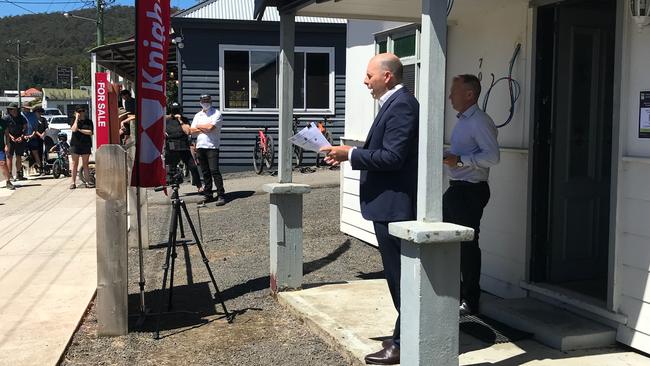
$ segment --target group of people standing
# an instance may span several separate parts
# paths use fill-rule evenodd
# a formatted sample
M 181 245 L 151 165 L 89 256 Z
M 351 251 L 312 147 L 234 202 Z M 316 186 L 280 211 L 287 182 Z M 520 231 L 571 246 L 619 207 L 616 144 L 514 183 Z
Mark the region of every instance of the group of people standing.
M 357 148 L 344 145 L 325 148 L 327 163 L 335 165 L 348 160 L 353 170 L 360 170 L 360 204 L 362 217 L 373 222 L 386 278 L 391 296 L 398 315 L 392 337 L 382 342 L 382 349 L 365 357 L 366 364 L 392 365 L 400 363 L 400 310 L 401 240 L 389 234 L 388 227 L 389 222 L 416 220 L 419 114 L 419 104 L 413 94 L 402 85 L 403 66 L 398 57 L 389 53 L 375 55 L 369 62 L 364 81 L 372 96 L 379 104 L 379 110 L 366 139 L 364 146 Z M 481 216 L 490 196 L 488 181 L 490 167 L 496 165 L 500 159 L 496 126 L 490 117 L 476 105 L 482 88 L 479 80 L 475 75 L 457 75 L 453 80 L 449 96 L 452 106 L 457 112 L 458 120 L 450 137 L 450 148 L 443 153 L 443 163 L 451 183 L 443 197 L 443 221 L 473 228 L 475 233 L 473 240 L 461 243 L 461 279 L 459 315 L 474 314 L 479 311 L 481 254 L 478 242 Z
M 215 203 L 218 207 L 226 204 L 225 189 L 219 163 L 219 157 L 221 138 L 221 130 L 223 123 L 223 118 L 220 112 L 212 106 L 211 95 L 200 95 L 199 101 L 201 108 L 195 115 L 190 123 L 182 114 L 182 108 L 178 104 L 174 103 L 166 120 L 165 131 L 166 138 L 165 149 L 165 163 L 168 173 L 174 173 L 177 165 L 181 160 L 189 170 L 192 177 L 192 184 L 196 186 L 199 193 L 203 195 L 205 203 L 215 199 L 213 185 L 216 189 L 216 198 Z M 195 159 L 200 167 L 203 183 L 201 180 Z
M 0 169 L 6 181 L 5 187 L 11 190 L 15 189 L 13 182 L 26 179 L 23 169 L 23 157 L 26 151 L 32 158 L 34 167 L 39 175 L 44 175 L 43 167 L 47 160 L 45 145 L 46 132 L 49 126 L 47 121 L 43 116 L 44 110 L 41 106 L 33 108 L 27 104 L 23 105 L 20 111 L 17 103 L 11 103 L 7 108 L 7 115 L 0 120 Z M 75 110 L 75 117 L 71 126 L 72 136 L 70 143 L 70 149 L 72 161 L 72 183 L 69 188 L 76 188 L 76 180 L 79 158 L 81 157 L 84 171 L 86 186 L 90 188 L 94 187 L 90 175 L 88 162 L 92 146 L 93 123 L 86 116 L 85 108 L 80 107 Z

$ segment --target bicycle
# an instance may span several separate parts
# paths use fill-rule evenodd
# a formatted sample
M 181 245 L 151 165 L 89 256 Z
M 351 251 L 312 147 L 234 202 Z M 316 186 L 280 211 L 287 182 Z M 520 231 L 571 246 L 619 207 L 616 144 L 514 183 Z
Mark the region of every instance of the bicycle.
M 298 168 L 302 163 L 304 151 L 301 147 L 294 145 L 292 147 L 292 168 Z M 294 116 L 292 127 L 293 136 L 294 135 L 298 132 L 298 123 L 299 125 L 298 117 Z
M 274 147 L 273 138 L 268 133 L 268 127 L 263 128 L 265 130 L 259 129 L 257 134 L 253 152 L 253 164 L 254 170 L 258 175 L 262 173 L 265 164 L 268 170 L 272 167 L 274 158 Z

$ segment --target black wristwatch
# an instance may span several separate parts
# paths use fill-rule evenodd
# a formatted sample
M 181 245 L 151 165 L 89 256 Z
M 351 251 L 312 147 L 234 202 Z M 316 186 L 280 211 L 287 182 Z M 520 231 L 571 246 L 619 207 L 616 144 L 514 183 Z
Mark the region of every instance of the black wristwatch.
M 461 156 L 458 156 L 457 158 L 456 167 L 460 168 L 464 167 L 464 164 L 461 159 Z

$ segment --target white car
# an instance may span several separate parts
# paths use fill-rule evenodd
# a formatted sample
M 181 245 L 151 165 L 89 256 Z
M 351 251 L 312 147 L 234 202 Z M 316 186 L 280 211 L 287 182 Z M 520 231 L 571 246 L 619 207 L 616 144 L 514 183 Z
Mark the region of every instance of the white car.
M 48 136 L 51 138 L 53 143 L 56 144 L 58 140 L 57 141 L 57 136 L 59 132 L 65 132 L 68 139 L 69 144 L 71 139 L 72 134 L 70 120 L 69 116 L 63 115 L 60 116 L 53 116 L 49 121 L 48 129 L 46 131 L 46 140 Z
M 61 113 L 61 112 L 58 108 L 45 108 L 43 113 L 42 116 L 43 117 L 49 122 L 52 118 L 56 116 L 63 117 L 67 117 L 65 114 Z

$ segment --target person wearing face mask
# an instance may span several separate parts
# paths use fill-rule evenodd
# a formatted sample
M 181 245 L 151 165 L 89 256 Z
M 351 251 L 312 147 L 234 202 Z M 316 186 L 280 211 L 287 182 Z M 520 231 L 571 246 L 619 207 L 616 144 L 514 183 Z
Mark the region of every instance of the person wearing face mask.
M 204 179 L 203 194 L 207 202 L 213 198 L 213 181 L 216 188 L 216 195 L 217 193 L 216 205 L 221 206 L 225 204 L 225 191 L 222 176 L 219 169 L 219 154 L 221 131 L 223 120 L 221 113 L 212 106 L 211 95 L 204 94 L 200 96 L 200 104 L 202 109 L 193 118 L 190 129 L 191 136 L 196 136 L 196 152 L 201 170 Z

